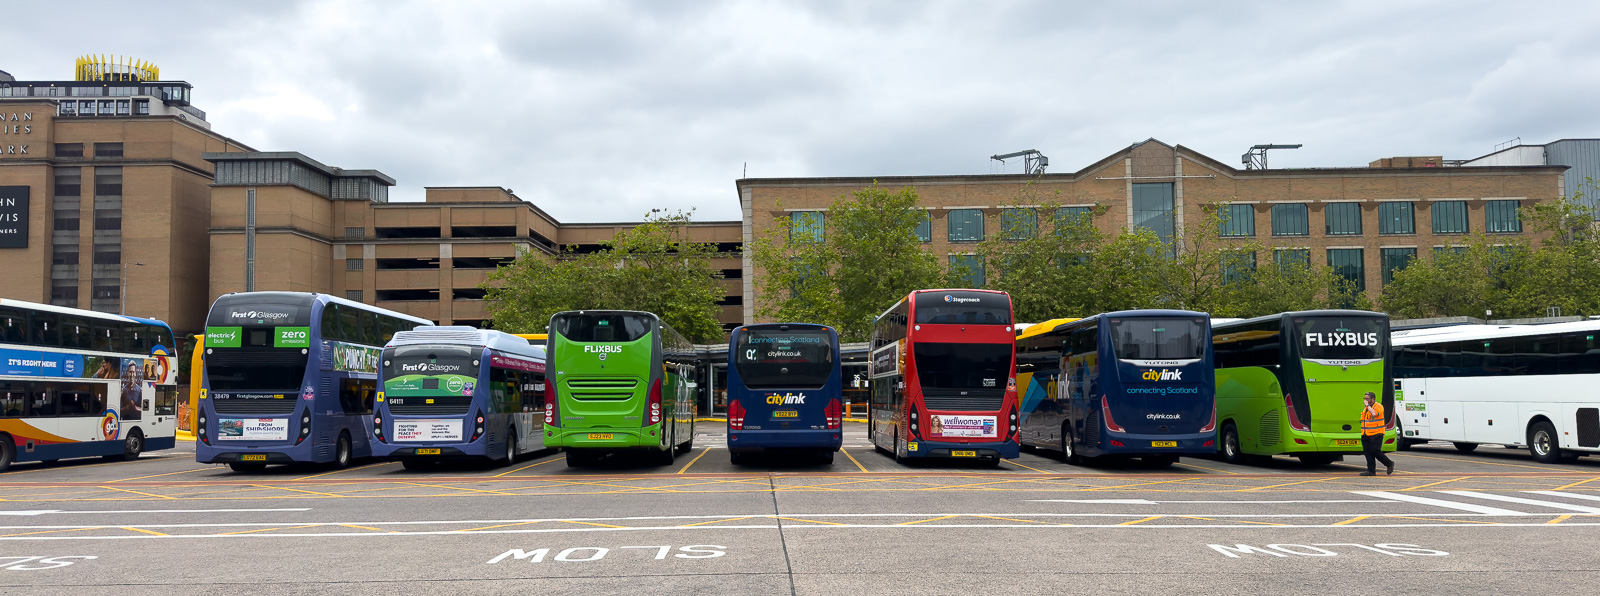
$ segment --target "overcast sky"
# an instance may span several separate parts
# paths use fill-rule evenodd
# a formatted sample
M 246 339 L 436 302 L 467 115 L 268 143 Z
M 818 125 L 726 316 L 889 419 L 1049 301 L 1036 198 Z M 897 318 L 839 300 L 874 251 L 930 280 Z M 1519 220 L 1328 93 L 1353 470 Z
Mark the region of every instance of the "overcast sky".
M 1 68 L 22 80 L 70 80 L 75 56 L 90 53 L 130 55 L 159 64 L 164 79 L 188 81 L 216 131 L 260 150 L 296 150 L 334 167 L 379 169 L 397 179 L 393 200 L 421 200 L 424 186 L 504 186 L 564 221 L 636 220 L 652 208 L 696 208 L 696 219 L 739 219 L 734 183 L 747 165 L 749 177 L 858 176 L 1019 173 L 1022 163 L 994 164 L 989 155 L 1036 148 L 1051 158 L 1051 172 L 1072 172 L 1146 137 L 1182 144 L 1232 165 L 1254 143 L 1304 143 L 1304 149 L 1272 153 L 1273 167 L 1360 166 L 1380 157 L 1421 154 L 1470 159 L 1519 136 L 1525 144 L 1600 135 L 1600 3 L 1412 2 L 862 2 L 381 2 L 31 2 L 9 7 Z

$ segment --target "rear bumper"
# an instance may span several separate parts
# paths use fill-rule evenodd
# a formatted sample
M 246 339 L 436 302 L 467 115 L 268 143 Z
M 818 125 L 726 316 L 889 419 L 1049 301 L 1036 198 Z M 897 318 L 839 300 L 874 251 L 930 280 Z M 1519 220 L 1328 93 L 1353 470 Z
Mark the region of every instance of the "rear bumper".
M 545 426 L 544 447 L 604 449 L 661 448 L 660 425 L 641 428 L 602 428 L 566 430 Z
M 955 457 L 952 452 L 961 451 L 970 451 L 975 452 L 976 457 L 996 457 L 1008 459 L 1013 459 L 1019 457 L 1019 444 L 1015 442 L 973 442 L 967 443 L 927 441 L 914 441 L 906 443 L 907 457 Z
M 1282 444 L 1285 453 L 1313 453 L 1362 454 L 1361 432 L 1309 432 L 1292 430 L 1284 433 Z M 1397 449 L 1397 434 L 1394 430 L 1385 431 L 1382 451 L 1391 452 Z
M 372 444 L 374 457 L 390 459 L 403 459 L 415 457 L 431 459 L 442 457 L 483 457 L 487 455 L 487 441 L 482 440 L 470 443 L 453 442 L 438 444 L 432 444 L 424 442 L 407 442 L 395 444 L 387 444 L 374 440 Z M 420 455 L 416 453 L 418 449 L 436 449 L 440 450 L 438 454 Z
M 1217 451 L 1217 435 L 1212 433 L 1175 435 L 1167 434 L 1134 434 L 1105 431 L 1101 440 L 1103 444 L 1097 449 L 1084 448 L 1084 452 L 1099 451 L 1095 455 L 1116 455 L 1147 456 L 1168 454 L 1175 455 L 1190 455 L 1213 454 Z M 1156 446 L 1170 442 L 1173 446 Z M 1111 441 L 1121 442 L 1120 447 Z
M 842 429 L 826 430 L 784 430 L 728 431 L 728 448 L 733 449 L 763 449 L 812 448 L 838 450 L 842 445 Z

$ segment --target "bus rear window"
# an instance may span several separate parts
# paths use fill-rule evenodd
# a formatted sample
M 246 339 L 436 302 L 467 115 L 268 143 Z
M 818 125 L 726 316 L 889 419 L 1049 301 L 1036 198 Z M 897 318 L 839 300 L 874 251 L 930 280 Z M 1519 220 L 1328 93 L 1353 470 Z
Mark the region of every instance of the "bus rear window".
M 925 292 L 917 294 L 914 303 L 916 324 L 982 324 L 1011 325 L 1011 302 L 1008 294 L 988 292 L 950 291 L 946 292 Z
M 1205 319 L 1175 318 L 1138 318 L 1134 319 L 1113 319 L 1109 321 L 1114 352 L 1119 360 L 1178 360 L 1203 358 L 1205 349 Z
M 1314 360 L 1372 360 L 1381 358 L 1387 342 L 1387 335 L 1380 319 L 1356 317 L 1320 317 L 1316 318 L 1294 318 L 1293 325 L 1298 345 L 1302 358 Z
M 985 392 L 1001 392 L 1006 388 L 1011 369 L 1011 363 L 1014 347 L 1010 344 L 956 343 L 918 342 L 913 345 L 913 353 L 917 372 L 923 391 L 954 390 Z
M 736 347 L 735 365 L 745 386 L 754 389 L 797 389 L 818 388 L 826 383 L 835 367 L 831 335 L 825 331 L 746 330 L 740 332 Z
M 653 318 L 636 314 L 610 313 L 570 313 L 558 315 L 552 323 L 552 331 L 571 341 L 582 342 L 630 342 L 638 340 L 650 332 Z

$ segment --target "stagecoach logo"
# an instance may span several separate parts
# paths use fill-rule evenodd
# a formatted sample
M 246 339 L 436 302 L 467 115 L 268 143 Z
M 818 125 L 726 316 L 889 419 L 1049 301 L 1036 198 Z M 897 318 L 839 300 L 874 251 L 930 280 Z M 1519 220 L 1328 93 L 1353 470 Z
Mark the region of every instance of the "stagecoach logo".
M 1328 333 L 1312 332 L 1305 335 L 1306 342 L 1304 346 L 1353 346 L 1374 347 L 1379 345 L 1377 332 L 1365 333 L 1350 332 L 1340 333 Z
M 962 297 L 958 297 L 950 295 L 946 295 L 942 298 L 946 302 L 955 303 L 980 302 L 980 298 Z
M 1141 379 L 1149 381 L 1180 381 L 1183 370 L 1177 370 L 1161 369 L 1159 370 L 1145 370 L 1141 372 Z
M 804 405 L 806 396 L 802 393 L 798 394 L 787 393 L 782 395 L 774 394 L 770 394 L 766 396 L 766 403 L 770 405 Z

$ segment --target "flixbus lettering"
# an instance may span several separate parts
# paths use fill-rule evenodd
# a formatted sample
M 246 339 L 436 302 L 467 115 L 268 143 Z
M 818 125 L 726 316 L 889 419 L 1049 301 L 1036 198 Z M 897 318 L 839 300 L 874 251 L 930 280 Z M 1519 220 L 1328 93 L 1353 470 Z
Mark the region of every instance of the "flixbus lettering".
M 618 345 L 603 345 L 595 346 L 588 345 L 584 346 L 584 353 L 620 353 L 623 351 L 623 347 Z
M 1305 346 L 1357 346 L 1370 347 L 1379 346 L 1378 333 L 1374 332 L 1364 333 L 1351 332 L 1333 333 L 1310 332 L 1305 334 Z

